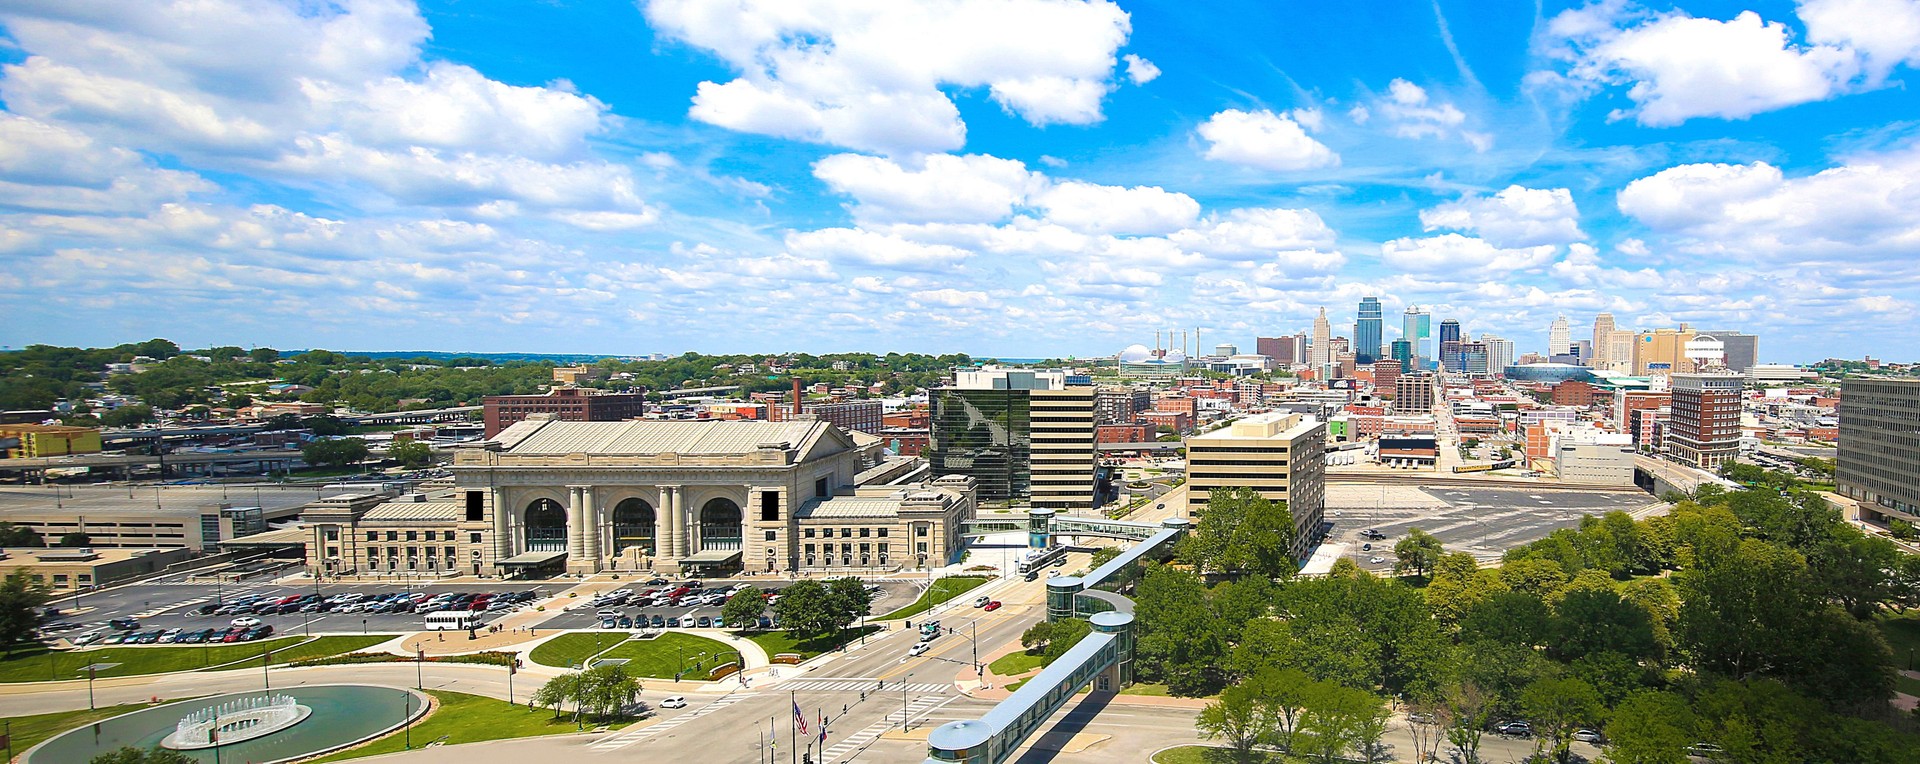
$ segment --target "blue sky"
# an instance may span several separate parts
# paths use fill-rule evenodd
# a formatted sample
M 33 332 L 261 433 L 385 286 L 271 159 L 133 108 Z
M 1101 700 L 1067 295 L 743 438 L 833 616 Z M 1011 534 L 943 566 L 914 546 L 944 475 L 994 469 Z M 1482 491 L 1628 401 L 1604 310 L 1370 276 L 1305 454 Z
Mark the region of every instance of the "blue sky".
M 741 0 L 617 2 L 85 2 L 19 0 L 0 7 L 0 297 L 0 344 L 108 344 L 162 335 L 190 345 L 632 353 L 885 350 L 1036 356 L 1110 354 L 1163 328 L 1199 328 L 1210 344 L 1305 330 L 1322 304 L 1346 334 L 1360 296 L 1382 297 L 1391 340 L 1407 304 L 1539 351 L 1555 315 L 1568 315 L 1579 339 L 1602 310 L 1624 327 L 1734 328 L 1762 334 L 1761 360 L 1797 362 L 1832 356 L 1912 359 L 1920 276 L 1920 104 L 1906 82 L 1920 72 L 1920 0 L 1547 4 L 1419 3 Z

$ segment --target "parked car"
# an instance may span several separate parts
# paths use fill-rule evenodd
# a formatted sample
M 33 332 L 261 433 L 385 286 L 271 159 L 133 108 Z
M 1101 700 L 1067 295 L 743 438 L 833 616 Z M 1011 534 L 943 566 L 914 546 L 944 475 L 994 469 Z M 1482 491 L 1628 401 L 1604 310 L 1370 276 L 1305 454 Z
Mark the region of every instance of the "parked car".
M 71 643 L 76 646 L 82 646 L 93 643 L 100 640 L 106 632 L 96 630 L 87 632 L 72 638 Z
M 1530 723 L 1523 721 L 1513 721 L 1498 725 L 1493 729 L 1497 734 L 1516 737 L 1531 737 L 1532 733 Z
M 137 620 L 130 618 L 116 618 L 109 621 L 109 626 L 115 630 L 128 631 L 134 630 L 139 628 L 139 624 Z
M 1595 745 L 1599 745 L 1603 743 L 1604 739 L 1603 735 L 1596 731 L 1588 729 L 1580 729 L 1573 732 L 1572 739 L 1576 741 Z
M 249 628 L 259 626 L 262 622 L 259 618 L 250 616 L 244 616 L 230 620 L 230 625 L 237 628 Z
M 663 708 L 669 708 L 673 709 L 684 708 L 688 705 L 685 696 L 671 696 L 661 701 L 660 706 Z

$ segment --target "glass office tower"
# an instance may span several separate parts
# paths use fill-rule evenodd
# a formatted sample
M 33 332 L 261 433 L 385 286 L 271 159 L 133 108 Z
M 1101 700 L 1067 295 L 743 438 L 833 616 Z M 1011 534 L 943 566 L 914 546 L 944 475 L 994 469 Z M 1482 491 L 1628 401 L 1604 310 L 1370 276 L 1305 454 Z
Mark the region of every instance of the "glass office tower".
M 1383 335 L 1383 317 L 1381 305 L 1377 297 L 1365 297 L 1359 302 L 1353 349 L 1356 364 L 1360 366 L 1370 365 L 1380 359 Z
M 976 479 L 978 501 L 1004 501 L 1029 497 L 1031 490 L 1031 399 L 1029 390 L 937 388 L 931 392 L 931 439 L 926 453 L 933 475 L 967 475 Z

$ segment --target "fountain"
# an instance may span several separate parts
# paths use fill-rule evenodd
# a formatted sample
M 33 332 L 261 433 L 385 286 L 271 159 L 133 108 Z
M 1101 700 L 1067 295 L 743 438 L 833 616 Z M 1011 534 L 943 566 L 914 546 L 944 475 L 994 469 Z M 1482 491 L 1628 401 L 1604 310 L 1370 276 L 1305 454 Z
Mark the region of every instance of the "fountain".
M 161 741 L 160 746 L 176 750 L 195 750 L 237 743 L 277 732 L 305 720 L 313 712 L 310 708 L 300 704 L 290 695 L 279 694 L 234 700 L 190 713 L 179 720 L 174 732 Z

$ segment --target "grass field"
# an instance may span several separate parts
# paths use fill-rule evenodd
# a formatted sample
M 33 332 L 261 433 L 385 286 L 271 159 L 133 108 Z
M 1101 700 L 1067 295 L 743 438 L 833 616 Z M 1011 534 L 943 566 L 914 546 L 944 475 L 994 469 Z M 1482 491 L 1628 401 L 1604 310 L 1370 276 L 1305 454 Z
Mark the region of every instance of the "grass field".
M 630 640 L 599 657 L 627 659 L 626 670 L 632 676 L 672 679 L 678 670 L 691 670 L 687 678 L 706 679 L 705 670 L 736 659 L 734 650 L 726 644 L 706 637 L 670 631 L 650 640 Z
M 524 704 L 517 705 L 486 697 L 456 692 L 431 690 L 427 692 L 440 702 L 439 708 L 411 729 L 412 746 L 418 748 L 443 738 L 446 745 L 577 732 L 577 728 L 569 713 L 556 718 L 550 709 L 529 710 Z M 361 747 L 335 753 L 317 761 L 330 762 L 396 752 L 406 750 L 407 733 L 401 730 Z M 628 720 L 608 725 L 618 728 L 632 721 Z
M 1001 676 L 1016 676 L 1037 668 L 1041 667 L 1043 657 L 1040 653 L 1031 651 L 1011 653 L 997 658 L 989 664 L 989 668 L 993 674 Z
M 770 631 L 766 632 L 733 632 L 734 635 L 750 639 L 761 646 L 769 657 L 782 653 L 796 653 L 802 655 L 804 659 L 809 659 L 834 648 L 843 643 L 838 635 L 830 633 L 826 635 L 801 640 L 788 631 Z M 847 641 L 857 640 L 862 632 L 858 629 L 851 629 L 845 632 Z M 866 626 L 866 633 L 879 632 L 880 626 Z
M 880 616 L 878 620 L 906 618 L 925 612 L 938 605 L 948 601 L 987 582 L 990 578 L 983 576 L 950 576 L 936 580 L 914 603 L 886 615 Z
M 533 650 L 530 656 L 533 662 L 553 667 L 570 668 L 628 638 L 628 632 L 595 632 L 569 633 L 544 642 Z
M 1188 745 L 1168 749 L 1153 755 L 1151 760 L 1156 764 L 1227 764 L 1234 760 L 1229 749 L 1210 746 Z M 1256 752 L 1253 761 L 1257 764 L 1280 764 L 1289 760 L 1279 755 Z
M 122 714 L 150 707 L 146 702 L 102 707 L 95 710 L 82 710 L 16 717 L 7 720 L 11 731 L 13 751 L 18 754 L 47 739 L 66 731 Z
M 388 637 L 369 636 L 321 637 L 312 645 L 284 652 L 292 657 L 283 657 L 281 650 L 309 639 L 305 637 L 286 637 L 257 642 L 215 645 L 110 647 L 87 651 L 56 651 L 37 647 L 19 651 L 12 657 L 0 661 L 0 682 L 22 682 L 85 678 L 82 668 L 93 663 L 117 663 L 122 665 L 96 671 L 96 678 L 115 677 L 209 668 L 260 656 L 269 650 L 277 651 L 273 657 L 275 663 L 327 654 L 326 650 L 343 652 L 383 641 Z M 256 659 L 249 665 L 260 666 Z

